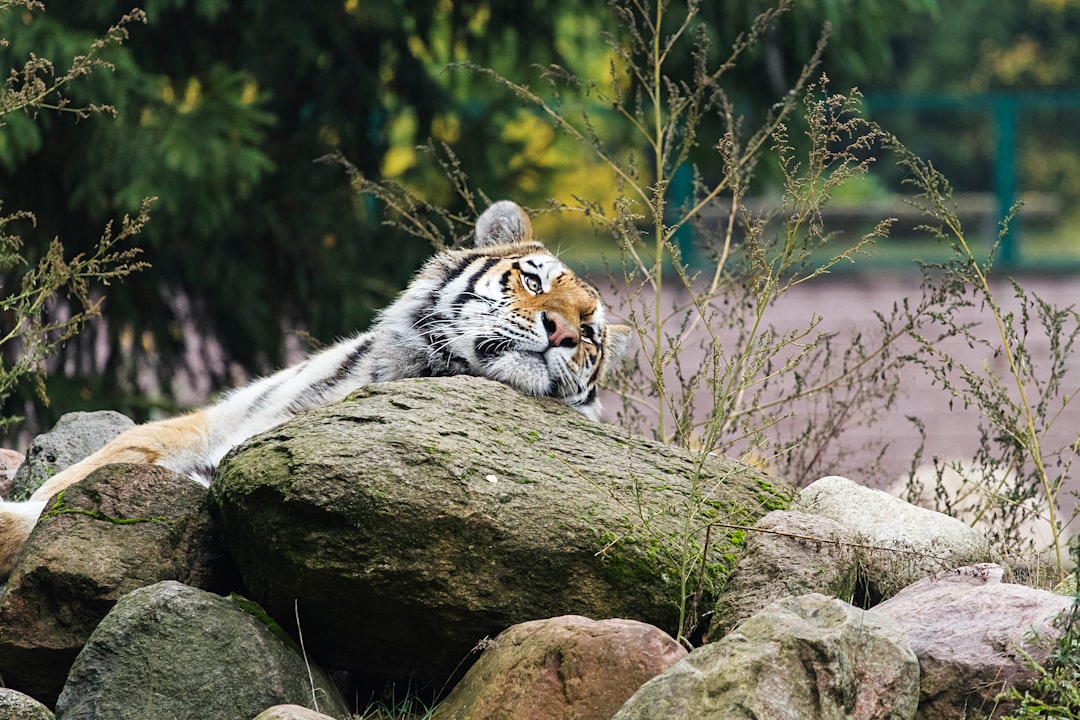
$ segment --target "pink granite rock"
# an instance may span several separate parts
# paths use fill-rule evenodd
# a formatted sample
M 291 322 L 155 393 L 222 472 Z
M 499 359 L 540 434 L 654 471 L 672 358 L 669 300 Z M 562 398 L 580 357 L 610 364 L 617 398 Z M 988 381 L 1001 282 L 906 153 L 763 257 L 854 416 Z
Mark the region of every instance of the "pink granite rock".
M 1010 708 L 995 698 L 1010 687 L 1028 688 L 1035 677 L 1024 654 L 1042 665 L 1061 631 L 1053 625 L 1056 617 L 1070 606 L 1074 599 L 1035 588 L 1002 582 L 1004 568 L 989 563 L 949 571 L 918 581 L 868 612 L 889 617 L 905 630 L 921 668 L 919 716 L 923 718 L 956 718 L 988 715 L 999 718 Z
M 479 720 L 483 718 L 498 718 L 502 720 L 608 720 L 640 686 L 686 656 L 687 651 L 664 632 L 650 625 L 633 620 L 613 619 L 598 621 L 579 616 L 564 616 L 514 625 L 500 634 L 435 712 L 431 720 Z

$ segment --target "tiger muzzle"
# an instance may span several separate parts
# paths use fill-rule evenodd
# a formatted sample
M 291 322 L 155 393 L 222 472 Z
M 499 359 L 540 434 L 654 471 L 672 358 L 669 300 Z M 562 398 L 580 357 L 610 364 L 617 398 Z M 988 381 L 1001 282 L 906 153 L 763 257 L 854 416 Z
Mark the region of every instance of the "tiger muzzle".
M 557 314 L 544 312 L 541 315 L 543 324 L 549 340 L 549 347 L 564 347 L 571 348 L 576 347 L 579 341 L 579 332 Z

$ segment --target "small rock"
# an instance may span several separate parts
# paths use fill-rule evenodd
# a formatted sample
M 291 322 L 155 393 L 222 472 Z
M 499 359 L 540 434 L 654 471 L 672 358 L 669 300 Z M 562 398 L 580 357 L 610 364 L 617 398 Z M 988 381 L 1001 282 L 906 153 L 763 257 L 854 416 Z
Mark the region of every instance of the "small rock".
M 27 498 L 50 477 L 95 452 L 121 433 L 135 425 L 131 419 L 115 411 L 99 411 L 95 412 L 75 412 L 64 414 L 50 431 L 36 437 L 30 444 L 25 461 L 16 474 L 11 484 L 9 500 L 22 500 Z
M 267 709 L 255 717 L 254 720 L 334 720 L 329 716 L 299 705 L 279 705 Z
M 44 705 L 34 699 L 15 690 L 0 687 L 0 720 L 54 720 L 54 714 Z
M 0 448 L 0 499 L 6 499 L 10 496 L 11 485 L 17 471 L 24 461 L 25 457 L 17 451 L 5 448 Z
M 783 598 L 817 592 L 828 596 L 848 600 L 855 592 L 859 568 L 858 551 L 853 547 L 854 533 L 829 518 L 789 511 L 773 511 L 757 522 L 753 531 L 747 531 L 744 550 L 718 596 L 708 636 L 712 642 L 719 639 L 737 625 L 772 603 Z
M 432 720 L 608 720 L 642 684 L 687 655 L 686 650 L 661 630 L 641 622 L 617 619 L 596 621 L 580 616 L 563 616 L 558 618 L 521 623 L 501 632 L 452 692 L 434 711 Z
M 113 720 L 145 720 L 149 718 L 252 718 L 267 708 L 284 704 L 314 705 L 313 694 L 321 711 L 341 720 L 351 718 L 346 705 L 323 671 L 305 661 L 297 649 L 282 640 L 283 633 L 252 604 L 245 603 L 245 609 L 237 602 L 169 580 L 136 590 L 120 599 L 94 631 L 83 650 L 78 655 L 55 708 L 59 720 L 91 720 L 98 717 Z
M 1056 551 L 1053 529 L 1043 503 L 1034 497 L 1016 505 L 1014 490 L 1019 481 L 1014 471 L 993 471 L 967 461 L 954 460 L 918 466 L 910 476 L 906 474 L 896 479 L 886 490 L 891 494 L 921 507 L 943 512 L 977 529 L 995 541 L 1010 567 L 1029 572 L 1042 566 L 1068 572 L 1076 566 L 1068 551 L 1074 533 L 1068 524 L 1069 518 L 1058 513 L 1058 522 L 1065 520 L 1067 525 L 1058 531 Z
M 791 509 L 832 519 L 850 530 L 861 547 L 859 557 L 865 585 L 863 597 L 854 600 L 863 607 L 870 607 L 923 577 L 952 568 L 997 560 L 997 556 L 982 533 L 949 516 L 912 505 L 882 491 L 865 487 L 845 478 L 832 476 L 817 480 L 802 490 Z
M 720 640 L 697 649 L 667 671 L 646 683 L 617 713 L 613 720 L 854 720 L 910 720 L 915 715 L 919 689 L 918 662 L 902 631 L 894 622 L 818 593 L 780 600 L 755 615 Z
M 1043 665 L 1061 630 L 1054 626 L 1055 617 L 1071 606 L 1073 600 L 1047 591 L 1003 582 L 1005 568 L 987 563 L 972 567 L 960 568 L 918 581 L 869 611 L 870 615 L 890 618 L 906 632 L 921 667 L 920 717 L 933 718 L 972 717 L 971 712 L 1003 714 L 1009 707 L 995 698 L 1013 685 L 1024 691 L 1036 677 L 1025 655 Z

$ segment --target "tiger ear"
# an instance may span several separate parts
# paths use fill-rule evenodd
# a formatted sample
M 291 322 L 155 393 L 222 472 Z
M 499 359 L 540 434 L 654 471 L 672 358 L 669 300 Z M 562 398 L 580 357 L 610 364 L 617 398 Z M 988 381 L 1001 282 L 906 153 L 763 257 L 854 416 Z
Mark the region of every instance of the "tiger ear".
M 475 227 L 476 247 L 483 247 L 491 245 L 527 242 L 532 241 L 532 229 L 531 222 L 523 209 L 514 202 L 503 200 L 492 204 L 478 219 Z
M 629 326 L 620 324 L 615 324 L 607 326 L 606 353 L 606 361 L 608 368 L 620 361 L 628 349 L 632 334 L 632 330 Z

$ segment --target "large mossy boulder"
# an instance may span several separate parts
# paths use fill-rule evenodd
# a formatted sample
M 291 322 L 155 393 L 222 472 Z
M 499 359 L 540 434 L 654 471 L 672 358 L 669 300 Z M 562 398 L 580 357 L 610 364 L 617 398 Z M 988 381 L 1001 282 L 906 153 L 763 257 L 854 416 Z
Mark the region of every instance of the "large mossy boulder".
M 636 619 L 675 632 L 678 626 L 681 578 L 692 572 L 691 589 L 703 567 L 701 608 L 710 608 L 711 594 L 729 570 L 742 534 L 716 526 L 710 533 L 704 561 L 686 562 L 705 542 L 703 520 L 746 526 L 768 511 L 788 504 L 794 491 L 785 483 L 722 458 L 698 455 L 629 435 L 618 427 L 591 422 L 557 401 L 529 399 L 502 385 L 472 377 L 402 380 L 364 387 L 347 401 L 305 414 L 240 446 L 219 466 L 211 502 L 249 593 L 280 621 L 298 617 L 308 651 L 323 665 L 381 678 L 406 678 L 438 688 L 464 666 L 477 642 L 519 622 L 568 614 Z M 687 539 L 688 511 L 699 534 Z

